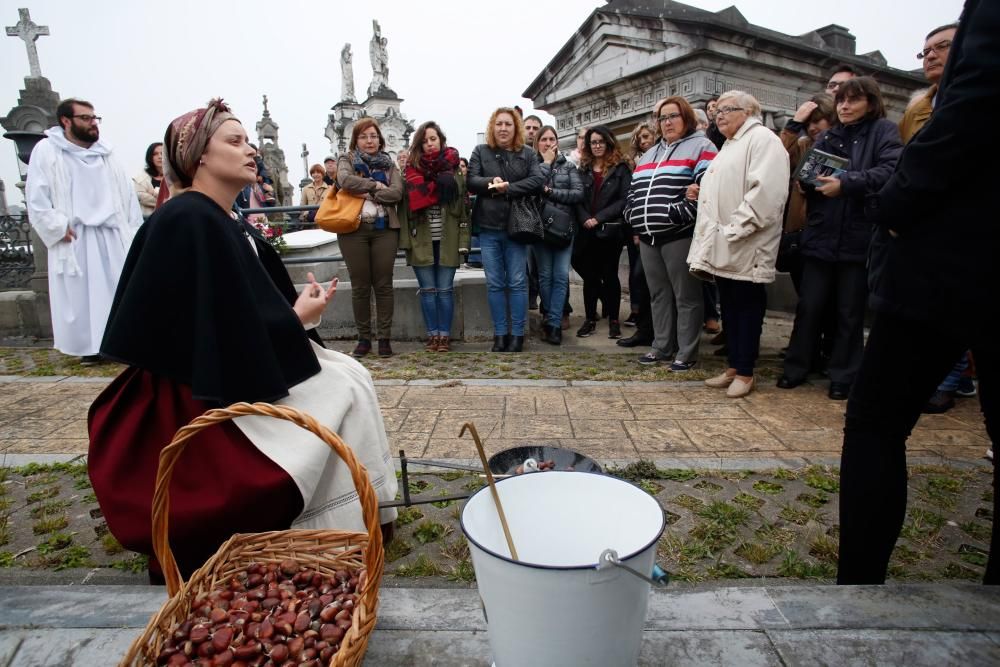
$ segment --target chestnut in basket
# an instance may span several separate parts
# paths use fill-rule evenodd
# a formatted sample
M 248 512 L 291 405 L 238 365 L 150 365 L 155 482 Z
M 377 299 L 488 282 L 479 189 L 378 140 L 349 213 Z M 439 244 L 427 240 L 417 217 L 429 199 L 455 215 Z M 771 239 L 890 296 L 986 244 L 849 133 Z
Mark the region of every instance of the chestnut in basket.
M 217 588 L 197 596 L 193 602 L 189 616 L 172 627 L 161 645 L 156 661 L 158 665 L 177 666 L 279 665 L 291 661 L 299 665 L 327 663 L 337 651 L 351 625 L 359 587 L 367 580 L 366 571 L 341 568 L 329 576 L 308 568 L 290 558 L 278 563 L 254 563 Z

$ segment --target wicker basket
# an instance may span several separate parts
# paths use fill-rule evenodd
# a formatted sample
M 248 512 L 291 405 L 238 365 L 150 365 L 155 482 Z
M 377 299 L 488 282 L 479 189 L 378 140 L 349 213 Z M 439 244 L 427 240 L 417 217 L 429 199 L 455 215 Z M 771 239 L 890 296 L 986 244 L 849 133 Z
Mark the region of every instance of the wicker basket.
M 308 415 L 292 408 L 261 403 L 236 403 L 227 408 L 208 411 L 177 432 L 173 440 L 161 452 L 152 507 L 152 534 L 154 551 L 163 569 L 170 598 L 151 620 L 142 635 L 131 645 L 120 666 L 155 665 L 160 647 L 173 626 L 186 618 L 196 597 L 219 586 L 252 563 L 265 563 L 293 559 L 327 576 L 342 568 L 366 568 L 366 574 L 359 583 L 353 623 L 330 662 L 330 667 L 360 666 L 376 621 L 378 591 L 383 571 L 384 555 L 377 500 L 366 469 L 340 437 Z M 184 584 L 168 542 L 169 482 L 175 465 L 190 438 L 204 428 L 245 415 L 265 415 L 290 421 L 310 431 L 326 442 L 349 467 L 360 501 L 367 533 L 330 530 L 290 530 L 234 535 Z

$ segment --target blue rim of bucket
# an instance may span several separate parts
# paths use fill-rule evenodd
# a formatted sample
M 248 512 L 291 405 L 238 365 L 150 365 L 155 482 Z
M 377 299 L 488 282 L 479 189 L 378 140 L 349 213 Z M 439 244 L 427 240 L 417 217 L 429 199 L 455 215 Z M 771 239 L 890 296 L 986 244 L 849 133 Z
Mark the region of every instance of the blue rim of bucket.
M 513 564 L 537 569 L 554 570 L 585 570 L 596 569 L 598 564 L 561 566 L 537 564 L 513 559 L 485 547 L 470 536 L 464 524 L 464 507 L 477 495 L 483 492 L 489 492 L 489 486 L 484 486 L 469 497 L 463 505 L 463 511 L 460 516 L 460 523 L 463 533 L 468 540 L 482 551 L 502 560 Z M 662 507 L 656 499 L 651 496 L 650 497 L 660 508 L 661 526 L 652 540 L 628 555 L 619 555 L 620 561 L 626 561 L 642 553 L 659 540 L 666 527 L 666 519 Z M 603 473 L 579 471 L 544 471 L 525 474 L 540 475 L 572 474 L 577 475 L 595 475 L 606 479 L 610 476 Z M 642 493 L 647 494 L 644 490 L 629 481 L 614 477 L 610 478 L 619 482 L 633 486 Z M 522 476 L 518 475 L 495 481 L 497 485 Z

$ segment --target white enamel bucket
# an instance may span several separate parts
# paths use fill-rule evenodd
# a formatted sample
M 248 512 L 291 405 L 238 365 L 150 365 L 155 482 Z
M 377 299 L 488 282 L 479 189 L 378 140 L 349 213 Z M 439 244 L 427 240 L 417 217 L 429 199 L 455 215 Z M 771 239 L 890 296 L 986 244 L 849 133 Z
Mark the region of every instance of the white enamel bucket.
M 662 509 L 653 497 L 630 483 L 606 475 L 578 472 L 550 471 L 513 476 L 496 483 L 519 561 L 512 561 L 489 487 L 485 487 L 471 496 L 462 509 L 461 526 L 468 540 L 487 625 L 495 667 L 624 666 L 637 664 L 648 603 L 650 584 L 616 566 L 597 568 L 599 558 L 606 549 L 616 550 L 621 563 L 647 576 L 653 571 L 657 543 L 666 525 Z

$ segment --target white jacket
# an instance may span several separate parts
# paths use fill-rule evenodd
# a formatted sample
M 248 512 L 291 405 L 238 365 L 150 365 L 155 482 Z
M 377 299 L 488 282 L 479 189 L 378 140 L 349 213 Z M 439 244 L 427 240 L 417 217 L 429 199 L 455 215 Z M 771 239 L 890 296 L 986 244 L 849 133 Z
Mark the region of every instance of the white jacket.
M 748 118 L 735 136 L 727 141 L 709 167 L 701 182 L 695 231 L 687 260 L 692 274 L 709 281 L 714 276 L 759 283 L 774 282 L 775 264 L 782 228 L 783 213 L 788 191 L 790 169 L 787 153 L 779 138 L 756 119 Z

